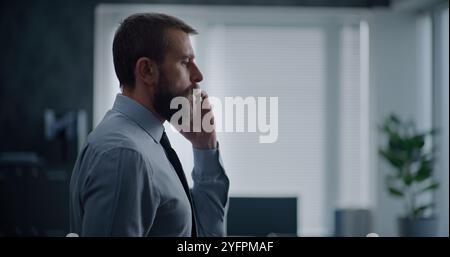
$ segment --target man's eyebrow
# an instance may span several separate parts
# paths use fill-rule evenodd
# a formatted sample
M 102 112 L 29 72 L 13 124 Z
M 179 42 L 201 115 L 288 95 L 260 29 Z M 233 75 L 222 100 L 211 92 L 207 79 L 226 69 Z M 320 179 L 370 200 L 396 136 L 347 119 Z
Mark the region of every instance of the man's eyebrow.
M 195 55 L 193 54 L 182 54 L 181 57 L 181 59 L 187 59 L 185 58 L 191 59 L 195 59 Z

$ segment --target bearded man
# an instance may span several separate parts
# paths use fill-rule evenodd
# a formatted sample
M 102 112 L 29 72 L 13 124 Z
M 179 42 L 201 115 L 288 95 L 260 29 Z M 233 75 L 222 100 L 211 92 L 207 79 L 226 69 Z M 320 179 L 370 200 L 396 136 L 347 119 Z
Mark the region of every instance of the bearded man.
M 176 97 L 187 97 L 191 102 L 194 89 L 199 89 L 198 83 L 204 79 L 196 63 L 189 36 L 198 32 L 178 18 L 163 14 L 153 13 L 141 13 L 132 15 L 124 20 L 116 31 L 113 43 L 113 56 L 115 71 L 123 92 L 117 95 L 114 104 L 97 127 L 90 133 L 84 146 L 77 159 L 70 182 L 70 232 L 85 236 L 225 236 L 225 223 L 228 200 L 229 181 L 225 173 L 221 159 L 215 131 L 179 131 L 193 145 L 194 167 L 192 172 L 193 188 L 188 187 L 184 171 L 175 151 L 171 146 L 163 125 L 164 121 L 169 121 L 177 109 L 170 109 L 170 102 Z M 201 91 L 202 106 L 209 106 L 207 92 Z M 205 115 L 213 110 L 202 110 L 201 115 Z

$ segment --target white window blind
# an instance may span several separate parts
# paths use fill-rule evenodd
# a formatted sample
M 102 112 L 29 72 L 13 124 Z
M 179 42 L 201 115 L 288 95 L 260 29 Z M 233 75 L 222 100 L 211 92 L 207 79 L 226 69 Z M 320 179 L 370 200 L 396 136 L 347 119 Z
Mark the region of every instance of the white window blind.
M 215 26 L 209 31 L 205 70 L 205 85 L 210 85 L 209 94 L 221 98 L 228 96 L 258 96 L 279 98 L 279 131 L 278 142 L 271 144 L 259 144 L 257 133 L 246 132 L 242 133 L 220 133 L 218 137 L 222 143 L 222 153 L 231 182 L 230 194 L 252 196 L 298 196 L 298 220 L 301 234 L 323 234 L 324 205 L 324 125 L 324 79 L 325 75 L 324 52 L 324 33 L 321 28 L 229 26 Z

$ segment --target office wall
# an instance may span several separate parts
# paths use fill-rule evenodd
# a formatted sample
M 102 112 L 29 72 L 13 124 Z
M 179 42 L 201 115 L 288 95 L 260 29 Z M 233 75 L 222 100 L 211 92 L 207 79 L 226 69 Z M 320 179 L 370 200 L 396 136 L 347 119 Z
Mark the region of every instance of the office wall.
M 448 3 L 441 5 L 442 9 L 436 11 L 434 19 L 435 24 L 434 37 L 435 41 L 434 46 L 437 51 L 434 52 L 436 70 L 434 72 L 435 85 L 434 90 L 434 99 L 433 103 L 436 110 L 433 117 L 435 126 L 441 128 L 441 133 L 439 133 L 437 140 L 438 147 L 440 154 L 436 168 L 439 172 L 437 175 L 441 184 L 439 189 L 436 194 L 438 206 L 437 207 L 440 216 L 439 233 L 440 236 L 449 236 L 449 158 L 449 94 L 449 37 L 449 12 Z

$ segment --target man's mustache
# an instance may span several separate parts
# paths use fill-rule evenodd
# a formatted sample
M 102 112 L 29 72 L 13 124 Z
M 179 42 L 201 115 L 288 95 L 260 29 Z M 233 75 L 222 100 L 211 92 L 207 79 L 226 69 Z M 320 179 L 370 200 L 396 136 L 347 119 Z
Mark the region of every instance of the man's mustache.
M 200 89 L 200 86 L 196 83 L 194 84 L 193 84 L 191 88 L 191 92 L 196 89 Z

